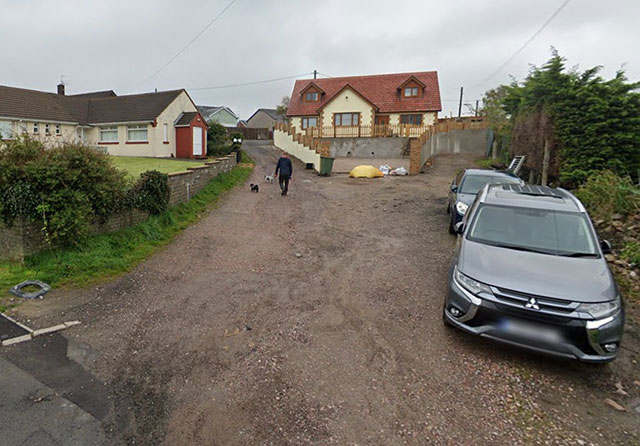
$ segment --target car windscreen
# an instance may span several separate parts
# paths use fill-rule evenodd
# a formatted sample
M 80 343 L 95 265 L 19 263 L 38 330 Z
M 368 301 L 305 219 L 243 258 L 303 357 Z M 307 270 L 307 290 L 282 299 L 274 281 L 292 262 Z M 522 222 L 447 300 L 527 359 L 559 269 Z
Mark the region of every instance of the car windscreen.
M 463 180 L 459 190 L 460 193 L 467 194 L 477 194 L 482 187 L 487 184 L 520 183 L 521 179 L 514 177 L 490 175 L 467 175 Z
M 484 204 L 479 208 L 468 232 L 468 239 L 477 242 L 509 248 L 555 255 L 595 257 L 599 256 L 594 235 L 585 215 L 581 213 L 539 209 L 489 205 Z

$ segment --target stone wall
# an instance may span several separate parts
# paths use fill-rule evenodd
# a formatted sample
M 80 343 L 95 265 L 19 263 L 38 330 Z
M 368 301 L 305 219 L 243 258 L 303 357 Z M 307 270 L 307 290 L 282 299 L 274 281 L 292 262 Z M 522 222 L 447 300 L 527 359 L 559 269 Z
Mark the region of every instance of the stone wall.
M 216 161 L 208 162 L 203 166 L 190 168 L 186 171 L 169 174 L 168 182 L 170 190 L 170 207 L 187 201 L 206 186 L 210 181 L 220 173 L 230 171 L 236 164 L 236 156 L 230 156 L 217 159 Z M 41 228 L 36 224 L 17 219 L 10 228 L 0 222 L 0 260 L 23 261 L 24 257 L 49 248 Z M 94 223 L 90 228 L 90 234 L 94 235 L 114 232 L 139 223 L 147 219 L 148 214 L 139 210 L 133 209 L 114 215 L 106 223 Z
M 231 156 L 224 157 L 211 162 L 206 162 L 204 166 L 190 167 L 185 171 L 173 173 L 169 174 L 169 178 L 168 182 L 171 193 L 170 198 L 170 207 L 179 203 L 188 201 L 195 194 L 201 190 L 215 177 L 220 173 L 230 171 L 236 164 L 235 154 Z

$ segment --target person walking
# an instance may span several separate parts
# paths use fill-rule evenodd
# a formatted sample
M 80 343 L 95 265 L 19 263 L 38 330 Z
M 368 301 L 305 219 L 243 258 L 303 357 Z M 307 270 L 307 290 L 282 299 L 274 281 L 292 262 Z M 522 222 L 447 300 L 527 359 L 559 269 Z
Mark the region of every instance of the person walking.
M 289 183 L 292 178 L 292 163 L 289 156 L 286 152 L 282 154 L 277 163 L 274 176 L 278 179 L 278 174 L 280 175 L 279 179 L 279 183 L 281 191 L 281 196 L 286 196 L 288 191 Z

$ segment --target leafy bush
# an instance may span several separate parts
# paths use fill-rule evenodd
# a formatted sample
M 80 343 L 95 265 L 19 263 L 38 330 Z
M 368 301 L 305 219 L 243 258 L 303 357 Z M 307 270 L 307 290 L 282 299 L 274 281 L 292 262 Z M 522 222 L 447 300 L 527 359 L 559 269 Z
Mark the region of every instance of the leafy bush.
M 158 215 L 164 212 L 168 207 L 170 195 L 170 190 L 168 184 L 168 175 L 155 170 L 143 172 L 139 179 L 130 192 L 131 201 L 131 205 L 136 208 L 151 213 L 149 214 Z
M 624 216 L 640 211 L 640 188 L 634 185 L 630 178 L 618 176 L 611 171 L 604 171 L 591 175 L 586 182 L 582 184 L 576 192 L 576 196 L 581 200 L 586 207 L 593 218 L 599 220 L 609 221 L 613 214 L 620 214 Z
M 630 176 L 637 181 L 640 170 L 640 94 L 638 90 L 640 83 L 627 81 L 623 71 L 619 71 L 612 79 L 606 80 L 599 75 L 600 66 L 581 71 L 566 68 L 565 59 L 553 50 L 551 59 L 541 67 L 533 67 L 524 81 L 487 92 L 486 98 L 495 110 L 499 120 L 510 133 L 510 150 L 512 154 L 527 155 L 527 167 L 542 171 L 544 147 L 549 147 L 549 178 L 571 188 L 577 187 L 593 174 L 605 170 L 610 170 L 619 175 Z M 488 119 L 494 128 L 493 119 Z
M 228 154 L 231 150 L 229 146 L 229 137 L 226 127 L 215 121 L 208 121 L 207 140 L 207 156 L 222 156 Z
M 135 184 L 131 185 L 124 172 L 114 168 L 108 155 L 79 144 L 68 144 L 46 150 L 40 142 L 24 137 L 5 144 L 0 153 L 0 219 L 10 226 L 16 218 L 23 218 L 41 225 L 46 240 L 54 245 L 63 246 L 75 245 L 88 235 L 90 226 L 93 222 L 105 222 L 113 214 L 129 208 L 136 208 L 156 215 L 165 211 L 168 206 L 170 193 L 167 175 L 156 171 L 144 172 Z
M 232 151 L 233 147 L 230 145 L 224 145 L 216 146 L 209 143 L 208 142 L 207 151 L 207 156 L 218 157 L 229 155 Z
M 123 207 L 127 193 L 127 184 L 124 174 L 113 167 L 107 156 L 82 145 L 69 144 L 46 150 L 41 143 L 27 138 L 22 138 L 6 143 L 0 154 L 0 217 L 7 225 L 11 225 L 16 217 L 22 217 L 41 224 L 45 236 L 49 242 L 56 244 L 72 244 L 87 235 L 89 226 L 92 220 L 105 221 L 109 216 Z

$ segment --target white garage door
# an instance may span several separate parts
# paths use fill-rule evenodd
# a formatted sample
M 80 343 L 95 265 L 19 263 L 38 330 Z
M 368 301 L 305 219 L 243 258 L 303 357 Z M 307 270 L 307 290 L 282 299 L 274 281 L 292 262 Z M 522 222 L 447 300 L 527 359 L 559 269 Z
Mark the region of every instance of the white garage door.
M 193 153 L 195 156 L 199 156 L 203 155 L 203 129 L 200 127 L 193 127 Z

